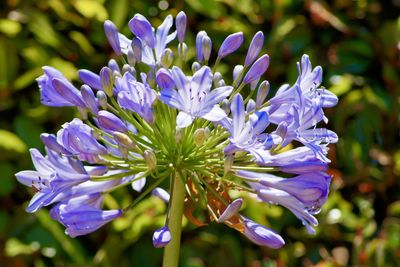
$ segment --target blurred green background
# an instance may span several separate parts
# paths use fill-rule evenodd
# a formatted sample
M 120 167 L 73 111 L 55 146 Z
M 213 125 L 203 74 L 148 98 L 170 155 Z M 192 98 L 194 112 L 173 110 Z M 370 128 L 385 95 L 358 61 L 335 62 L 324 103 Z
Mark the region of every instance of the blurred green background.
M 39 92 L 35 79 L 42 73 L 41 66 L 50 65 L 59 69 L 70 79 L 77 80 L 77 69 L 87 68 L 97 72 L 113 54 L 103 34 L 103 20 L 110 19 L 130 37 L 127 21 L 136 13 L 144 14 L 156 26 L 168 14 L 176 15 L 182 9 L 188 14 L 189 31 L 187 41 L 194 56 L 193 43 L 196 31 L 205 29 L 215 44 L 220 44 L 226 35 L 240 30 L 245 33 L 245 44 L 238 52 L 224 60 L 221 71 L 230 72 L 227 66 L 243 62 L 247 47 L 254 33 L 261 29 L 267 38 L 263 49 L 271 56 L 271 63 L 266 75 L 274 90 L 285 81 L 294 82 L 297 74 L 295 64 L 304 52 L 309 54 L 314 65 L 321 65 L 324 69 L 324 85 L 340 97 L 339 106 L 325 111 L 330 120 L 328 126 L 338 133 L 341 141 L 330 149 L 332 183 L 330 196 L 319 217 L 320 225 L 315 236 L 309 236 L 298 220 L 286 210 L 248 200 L 244 214 L 279 231 L 288 243 L 280 250 L 258 247 L 236 232 L 223 225 L 212 224 L 200 229 L 186 223 L 182 239 L 181 266 L 237 266 L 260 267 L 285 266 L 400 266 L 400 71 L 400 2 L 396 0 L 387 1 L 359 0 L 307 1 L 283 0 L 265 1 L 243 0 L 132 1 L 126 0 L 1 0 L 0 9 L 0 245 L 0 266 L 161 266 L 162 250 L 153 248 L 151 242 L 152 232 L 164 223 L 165 204 L 152 197 L 142 202 L 123 218 L 117 220 L 91 235 L 74 239 L 67 237 L 62 226 L 50 219 L 47 210 L 42 210 L 33 215 L 23 211 L 34 192 L 17 183 L 13 174 L 18 171 L 32 168 L 28 151 L 29 146 L 43 149 L 38 136 L 42 132 L 56 132 L 60 125 L 74 117 L 74 110 L 67 108 L 58 109 L 42 106 L 39 101 Z M 123 190 L 106 199 L 106 207 L 113 208 L 127 204 L 135 195 L 131 192 Z

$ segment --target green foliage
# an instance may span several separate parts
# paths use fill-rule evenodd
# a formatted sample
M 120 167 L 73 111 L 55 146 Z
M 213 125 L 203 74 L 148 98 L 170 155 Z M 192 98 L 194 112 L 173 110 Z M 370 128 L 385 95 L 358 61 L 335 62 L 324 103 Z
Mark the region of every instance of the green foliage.
M 288 211 L 276 206 L 269 207 L 250 198 L 246 199 L 245 214 L 258 222 L 269 226 L 282 234 L 287 242 L 286 246 L 278 251 L 255 246 L 238 233 L 222 225 L 212 224 L 198 229 L 186 221 L 183 234 L 181 266 L 193 267 L 214 266 L 343 266 L 400 266 L 400 144 L 399 139 L 400 103 L 399 48 L 400 24 L 398 1 L 303 1 L 206 0 L 171 1 L 167 1 L 55 0 L 7 0 L 0 7 L 0 168 L 2 183 L 0 187 L 0 266 L 161 266 L 162 250 L 153 248 L 151 242 L 151 232 L 164 224 L 165 204 L 152 197 L 146 199 L 121 218 L 89 236 L 72 239 L 66 236 L 61 225 L 51 219 L 45 210 L 30 216 L 23 209 L 33 193 L 16 183 L 13 173 L 31 168 L 28 147 L 41 147 L 39 136 L 40 132 L 55 132 L 62 123 L 72 118 L 73 110 L 65 108 L 58 109 L 41 106 L 35 79 L 42 73 L 41 66 L 50 65 L 59 69 L 75 83 L 77 78 L 77 69 L 84 68 L 99 70 L 113 54 L 104 36 L 102 22 L 110 17 L 123 33 L 129 34 L 126 22 L 137 12 L 147 16 L 156 26 L 167 13 L 175 14 L 182 9 L 187 13 L 190 30 L 188 37 L 190 61 L 195 55 L 193 44 L 196 31 L 205 29 L 214 41 L 214 57 L 225 35 L 237 31 L 244 31 L 246 48 L 256 30 L 262 30 L 266 36 L 265 51 L 270 55 L 271 63 L 266 75 L 275 90 L 280 83 L 295 80 L 297 73 L 295 64 L 303 53 L 309 53 L 313 63 L 324 68 L 324 85 L 340 97 L 340 105 L 327 111 L 330 119 L 328 126 L 338 133 L 341 141 L 331 148 L 332 163 L 330 172 L 333 176 L 330 197 L 319 216 L 320 225 L 315 236 L 309 236 L 298 220 Z M 105 201 L 106 207 L 115 208 L 120 202 L 125 208 L 136 195 L 132 190 L 122 190 Z M 246 50 L 241 48 L 242 55 L 231 55 L 222 61 L 220 71 L 228 75 L 229 67 L 243 60 Z

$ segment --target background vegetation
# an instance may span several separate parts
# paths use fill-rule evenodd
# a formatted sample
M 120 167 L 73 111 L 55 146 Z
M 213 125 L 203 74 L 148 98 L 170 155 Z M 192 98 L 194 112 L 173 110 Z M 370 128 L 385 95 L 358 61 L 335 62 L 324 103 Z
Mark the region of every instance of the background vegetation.
M 2 0 L 0 7 L 0 260 L 0 266 L 160 266 L 162 251 L 151 246 L 151 232 L 163 224 L 165 205 L 151 197 L 133 209 L 127 216 L 88 236 L 72 239 L 65 235 L 63 227 L 50 219 L 45 209 L 33 215 L 25 212 L 24 208 L 33 193 L 17 183 L 13 174 L 19 170 L 32 168 L 28 151 L 29 146 L 42 148 L 39 138 L 40 132 L 56 132 L 60 125 L 74 117 L 73 109 L 59 109 L 42 106 L 39 101 L 39 93 L 35 79 L 42 73 L 41 66 L 50 65 L 59 69 L 70 79 L 77 80 L 77 69 L 84 68 L 99 70 L 113 54 L 103 35 L 103 21 L 111 18 L 124 33 L 128 34 L 127 21 L 136 13 L 142 13 L 158 26 L 167 14 L 175 15 L 182 9 L 188 14 L 190 31 L 188 41 L 193 56 L 193 41 L 197 31 L 205 29 L 216 44 L 220 44 L 225 36 L 236 31 L 244 31 L 246 48 L 256 30 L 262 30 L 266 36 L 265 49 L 272 59 L 266 76 L 275 90 L 282 82 L 293 82 L 297 74 L 295 64 L 304 52 L 309 54 L 313 63 L 324 68 L 324 85 L 340 97 L 339 106 L 327 111 L 330 119 L 329 127 L 338 133 L 341 141 L 329 150 L 332 161 L 330 172 L 333 176 L 330 197 L 319 216 L 320 225 L 315 236 L 308 235 L 297 219 L 286 210 L 249 201 L 244 211 L 248 216 L 275 229 L 283 235 L 288 244 L 282 250 L 273 250 L 252 245 L 246 238 L 222 225 L 212 224 L 206 227 L 196 228 L 188 224 L 184 227 L 181 266 L 201 267 L 206 266 L 400 266 L 400 140 L 399 136 L 400 106 L 400 18 L 399 1 L 355 0 L 309 1 L 281 0 L 265 1 L 243 0 L 189 0 L 185 1 L 73 0 Z M 135 195 L 127 190 L 106 199 L 106 206 L 114 208 L 121 199 L 126 204 Z M 221 72 L 227 72 L 230 64 L 242 62 L 246 52 L 243 47 L 240 52 L 228 57 Z

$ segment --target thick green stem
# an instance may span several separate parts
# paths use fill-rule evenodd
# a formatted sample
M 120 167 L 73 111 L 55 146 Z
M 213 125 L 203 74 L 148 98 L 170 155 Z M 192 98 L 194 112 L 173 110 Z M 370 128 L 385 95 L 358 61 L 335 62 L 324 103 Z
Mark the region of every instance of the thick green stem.
M 174 178 L 173 187 L 171 191 L 172 192 L 171 197 L 170 207 L 168 215 L 168 225 L 171 235 L 171 240 L 164 250 L 163 267 L 177 267 L 179 263 L 181 233 L 182 219 L 184 204 L 185 190 L 185 186 L 179 174 L 176 174 Z

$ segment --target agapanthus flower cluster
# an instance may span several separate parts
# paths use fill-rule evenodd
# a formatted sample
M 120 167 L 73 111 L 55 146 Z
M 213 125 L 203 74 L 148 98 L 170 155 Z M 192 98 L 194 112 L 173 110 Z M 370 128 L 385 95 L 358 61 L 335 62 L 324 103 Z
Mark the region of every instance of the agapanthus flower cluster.
M 314 217 L 327 199 L 331 177 L 327 173 L 329 160 L 327 154 L 329 144 L 337 142 L 337 135 L 323 126 L 328 121 L 322 109 L 335 106 L 338 100 L 335 95 L 322 87 L 322 67 L 313 68 L 307 55 L 303 56 L 297 66 L 299 74 L 296 83 L 282 85 L 273 96 L 269 96 L 270 83 L 262 78 L 269 65 L 269 55 L 262 54 L 264 39 L 263 32 L 257 32 L 251 42 L 244 61 L 232 68 L 233 74 L 224 76 L 218 71 L 219 62 L 240 48 L 244 40 L 242 32 L 229 35 L 220 46 L 213 43 L 205 31 L 198 32 L 195 42 L 195 58 L 187 58 L 189 48 L 185 42 L 187 16 L 181 11 L 174 20 L 170 14 L 156 30 L 143 15 L 136 14 L 128 23 L 132 36 L 122 35 L 110 20 L 103 23 L 106 36 L 118 59 L 112 59 L 98 73 L 87 70 L 79 70 L 80 88 L 70 82 L 57 70 L 48 66 L 43 68 L 44 74 L 37 79 L 43 105 L 55 107 L 76 106 L 80 116 L 64 124 L 56 134 L 42 134 L 41 139 L 45 146 L 46 156 L 35 149 L 30 150 L 35 171 L 20 171 L 16 176 L 19 182 L 37 190 L 27 208 L 27 212 L 34 212 L 43 207 L 51 205 L 50 216 L 64 225 L 69 236 L 74 237 L 91 233 L 107 223 L 129 212 L 129 208 L 102 210 L 104 196 L 127 185 L 140 193 L 137 201 L 151 193 L 169 204 L 171 189 L 158 187 L 167 179 L 179 179 L 185 186 L 185 216 L 195 224 L 200 225 L 213 221 L 234 228 L 258 245 L 279 249 L 285 242 L 278 233 L 240 214 L 243 198 L 233 199 L 230 193 L 236 191 L 252 196 L 269 205 L 280 205 L 290 210 L 303 224 L 309 233 L 314 233 L 319 221 Z M 155 231 L 153 241 L 155 247 L 164 247 L 171 239 L 168 222 L 165 226 Z M 195 210 L 208 213 L 208 221 L 197 219 Z

